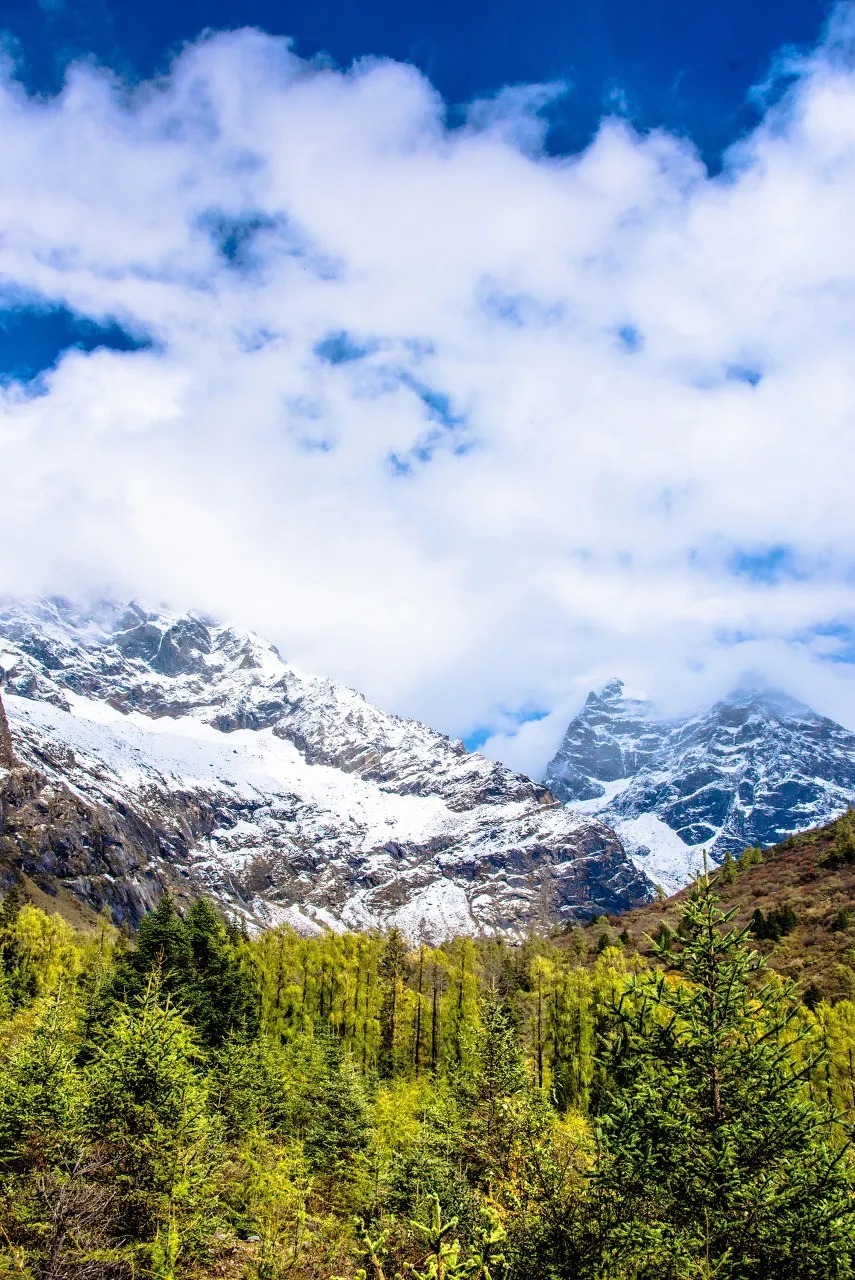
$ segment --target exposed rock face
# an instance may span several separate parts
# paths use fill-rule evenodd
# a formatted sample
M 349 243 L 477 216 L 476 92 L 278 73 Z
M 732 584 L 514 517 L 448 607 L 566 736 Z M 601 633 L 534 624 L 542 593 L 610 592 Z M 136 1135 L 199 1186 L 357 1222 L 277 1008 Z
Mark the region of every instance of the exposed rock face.
M 10 730 L 1 693 L 0 696 L 0 769 L 12 769 L 17 762 L 15 757 Z
M 461 931 L 489 931 L 518 935 L 531 926 L 623 908 L 647 899 L 653 889 L 608 828 L 557 803 L 547 788 L 487 760 L 419 723 L 383 713 L 353 691 L 295 670 L 260 638 L 196 617 L 178 617 L 108 602 L 90 611 L 54 600 L 0 606 L 0 665 L 7 671 L 7 703 L 17 754 L 49 784 L 63 786 L 90 811 L 109 815 L 121 832 L 113 836 L 134 863 L 102 873 L 145 883 L 203 884 L 230 909 L 261 925 L 286 920 L 301 928 L 400 925 L 413 936 L 439 937 Z M 91 889 L 82 862 L 68 877 L 60 860 L 43 874 L 63 876 L 86 901 Z M 117 887 L 115 910 L 133 916 L 148 904 L 138 895 L 128 904 Z
M 606 796 L 608 784 L 633 777 L 654 761 L 670 733 L 671 725 L 655 721 L 650 703 L 624 697 L 622 681 L 613 678 L 600 693 L 589 692 L 583 711 L 572 720 L 556 755 L 547 767 L 545 781 L 557 798 L 565 802 L 594 801 Z
M 70 788 L 28 765 L 20 765 L 0 773 L 0 883 L 8 884 L 22 871 L 51 895 L 62 885 L 95 910 L 106 909 L 116 924 L 134 926 L 168 889 L 179 902 L 198 896 L 205 888 L 190 870 L 171 860 L 157 827 L 131 806 L 116 803 L 115 807 L 88 803 Z
M 673 721 L 658 720 L 650 703 L 624 697 L 622 682 L 614 680 L 598 694 L 590 694 L 582 711 L 571 723 L 560 748 L 546 771 L 545 781 L 555 795 L 582 813 L 596 814 L 615 827 L 629 853 L 652 879 L 671 892 L 687 882 L 706 848 L 717 861 L 729 850 L 739 852 L 747 845 L 773 845 L 790 834 L 831 820 L 855 800 L 855 734 L 775 690 L 741 689 L 702 714 Z
M 142 812 L 116 798 L 110 805 L 89 802 L 60 779 L 64 771 L 74 766 L 73 754 L 60 747 L 59 752 L 47 741 L 33 747 L 28 754 L 50 770 L 52 778 L 31 763 L 24 763 L 17 757 L 3 702 L 0 696 L 0 883 L 8 884 L 22 871 L 50 894 L 61 884 L 96 910 L 106 909 L 117 924 L 134 926 L 167 888 L 177 900 L 193 898 L 204 891 L 203 885 L 171 853 L 160 832 Z

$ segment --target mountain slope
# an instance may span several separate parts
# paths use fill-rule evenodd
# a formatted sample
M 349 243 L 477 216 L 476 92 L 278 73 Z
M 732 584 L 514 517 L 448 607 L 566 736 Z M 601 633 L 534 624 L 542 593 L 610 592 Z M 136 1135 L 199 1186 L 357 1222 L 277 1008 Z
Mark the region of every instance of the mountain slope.
M 771 966 L 783 975 L 797 981 L 810 998 L 855 999 L 855 829 L 850 818 L 843 816 L 832 823 L 800 833 L 765 851 L 761 860 L 712 872 L 723 910 L 734 910 L 733 927 L 749 928 L 758 910 L 766 920 L 788 909 L 785 927 L 778 937 L 751 934 L 750 944 L 764 954 Z M 604 938 L 615 943 L 622 934 L 627 949 L 651 955 L 650 938 L 661 939 L 665 931 L 676 932 L 683 903 L 689 890 L 685 889 L 664 901 L 648 904 L 586 929 L 592 959 Z M 849 837 L 849 852 L 842 858 L 839 853 L 841 837 Z
M 669 892 L 688 882 L 706 848 L 715 860 L 750 845 L 772 846 L 792 833 L 829 821 L 855 799 L 855 734 L 777 691 L 741 689 L 700 715 L 673 721 L 658 720 L 650 703 L 625 697 L 621 681 L 613 680 L 599 694 L 591 693 L 579 715 L 573 720 L 544 777 L 552 792 L 579 812 L 599 816 L 615 828 L 634 861 Z
M 546 788 L 472 753 L 422 724 L 385 714 L 350 689 L 298 672 L 257 636 L 195 618 L 109 603 L 84 611 L 60 599 L 32 603 L 10 602 L 0 608 L 0 664 L 6 673 L 6 699 L 16 752 L 24 765 L 98 815 L 110 815 L 114 851 L 132 849 L 139 883 L 200 885 L 259 925 L 288 921 L 300 928 L 399 925 L 413 936 L 440 937 L 469 930 L 521 934 L 534 923 L 617 909 L 648 898 L 652 888 L 607 828 L 556 803 Z M 140 915 L 148 900 L 111 902 L 107 876 L 122 881 L 123 871 L 81 867 L 79 858 L 67 883 L 86 900 L 99 899 L 120 915 Z M 55 857 L 45 875 L 58 875 Z

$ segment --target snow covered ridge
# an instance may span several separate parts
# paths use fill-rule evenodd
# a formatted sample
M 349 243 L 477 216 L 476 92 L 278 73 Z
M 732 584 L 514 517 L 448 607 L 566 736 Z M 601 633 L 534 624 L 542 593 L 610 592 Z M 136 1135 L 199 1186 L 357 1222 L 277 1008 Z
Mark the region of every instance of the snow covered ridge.
M 771 845 L 794 833 L 831 820 L 855 800 L 855 734 L 776 690 L 744 687 L 699 715 L 671 721 L 658 719 L 650 703 L 625 697 L 621 681 L 613 680 L 599 693 L 591 693 L 545 773 L 545 783 L 578 814 L 598 816 L 615 829 L 636 865 L 669 893 L 684 885 L 701 863 L 704 849 L 719 861 L 728 849 L 736 853 L 748 845 Z
M 165 884 L 182 875 L 258 926 L 288 921 L 300 929 L 402 926 L 410 936 L 437 939 L 459 932 L 488 932 L 519 936 L 532 926 L 633 906 L 651 896 L 652 882 L 628 859 L 618 838 L 599 821 L 558 804 L 547 788 L 482 757 L 420 723 L 384 713 L 353 691 L 294 669 L 260 637 L 202 619 L 107 602 L 86 609 L 54 599 L 0 603 L 0 667 L 5 671 L 6 706 L 19 758 L 41 776 L 45 788 L 61 785 L 113 826 L 106 854 L 87 835 L 76 841 L 72 862 L 55 853 L 32 870 L 57 877 L 90 903 L 133 917 L 150 904 L 150 883 Z M 119 901 L 115 883 L 125 878 L 137 887 Z

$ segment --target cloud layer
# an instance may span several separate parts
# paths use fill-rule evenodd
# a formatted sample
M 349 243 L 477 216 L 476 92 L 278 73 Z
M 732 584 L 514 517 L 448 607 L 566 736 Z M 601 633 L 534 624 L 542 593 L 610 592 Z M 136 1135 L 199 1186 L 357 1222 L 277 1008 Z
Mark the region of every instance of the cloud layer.
M 538 113 L 563 86 L 524 86 L 472 107 L 462 127 L 448 128 L 443 101 L 411 66 L 365 61 L 346 71 L 297 59 L 286 42 L 252 30 L 216 35 L 185 49 L 165 79 L 130 89 L 105 71 L 78 65 L 56 100 L 28 99 L 9 65 L 0 84 L 0 304 L 62 307 L 150 344 L 134 351 L 71 351 L 34 383 L 7 382 L 0 398 L 0 589 L 134 594 L 229 616 L 274 636 L 293 661 L 356 685 L 382 704 L 462 735 L 480 727 L 491 752 L 536 773 L 587 688 L 617 671 L 676 710 L 722 690 L 749 666 L 855 725 L 851 627 L 855 624 L 852 442 L 855 437 L 855 76 L 846 8 L 812 58 L 786 69 L 791 86 L 769 106 L 762 126 L 731 151 L 721 177 L 710 179 L 688 141 L 663 134 L 638 137 L 622 118 L 608 118 L 585 153 L 561 159 L 544 155 Z

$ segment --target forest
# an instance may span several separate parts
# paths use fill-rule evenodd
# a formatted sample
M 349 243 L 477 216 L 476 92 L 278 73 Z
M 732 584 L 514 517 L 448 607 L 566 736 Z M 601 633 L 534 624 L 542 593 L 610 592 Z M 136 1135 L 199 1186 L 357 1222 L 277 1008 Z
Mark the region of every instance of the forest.
M 0 1276 L 22 1280 L 238 1277 L 263 1280 L 689 1280 L 811 1280 L 855 1274 L 852 1128 L 855 1117 L 855 1001 L 805 1003 L 793 983 L 772 971 L 717 898 L 715 882 L 701 877 L 685 900 L 677 929 L 638 954 L 612 934 L 590 952 L 583 928 L 561 939 L 532 937 L 520 944 L 464 937 L 440 946 L 412 945 L 399 933 L 301 936 L 283 927 L 249 938 L 202 898 L 182 917 L 166 896 L 130 939 L 108 924 L 82 934 L 11 887 L 0 905 Z

